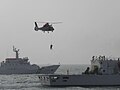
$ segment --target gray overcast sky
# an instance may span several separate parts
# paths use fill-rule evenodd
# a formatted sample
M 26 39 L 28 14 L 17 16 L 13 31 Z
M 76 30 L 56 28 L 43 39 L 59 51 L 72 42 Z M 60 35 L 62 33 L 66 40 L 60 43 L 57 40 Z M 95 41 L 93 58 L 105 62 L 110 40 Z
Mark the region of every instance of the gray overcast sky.
M 62 64 L 86 64 L 90 63 L 90 60 L 93 55 L 102 55 L 119 57 L 120 55 L 120 0 L 0 0 L 0 61 L 2 61 L 7 57 L 14 57 L 15 54 L 13 53 L 12 48 L 13 44 L 16 47 L 20 49 L 20 55 L 21 57 L 28 56 L 30 60 L 32 63 L 43 64 L 58 64 L 59 62 Z M 54 25 L 55 29 L 56 30 L 52 33 L 44 33 L 40 31 L 36 32 L 33 30 L 34 26 L 34 21 L 49 21 L 53 22 L 60 21 L 64 23 Z M 53 51 L 49 50 L 49 45 L 51 44 L 55 45 Z M 38 25 L 41 26 L 41 24 Z

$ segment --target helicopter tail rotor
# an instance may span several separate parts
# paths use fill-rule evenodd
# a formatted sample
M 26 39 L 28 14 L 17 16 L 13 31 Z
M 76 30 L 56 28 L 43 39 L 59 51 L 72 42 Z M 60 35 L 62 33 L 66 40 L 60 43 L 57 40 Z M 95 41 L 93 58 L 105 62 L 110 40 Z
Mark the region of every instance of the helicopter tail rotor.
M 38 27 L 37 22 L 35 22 L 35 26 L 34 30 L 37 31 L 38 31 Z

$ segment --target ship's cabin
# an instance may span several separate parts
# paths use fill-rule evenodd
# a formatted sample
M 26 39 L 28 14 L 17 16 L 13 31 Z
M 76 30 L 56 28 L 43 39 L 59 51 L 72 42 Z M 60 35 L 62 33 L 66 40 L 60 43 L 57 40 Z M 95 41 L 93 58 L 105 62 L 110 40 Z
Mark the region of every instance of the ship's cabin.
M 1 62 L 1 66 L 8 65 L 16 65 L 21 64 L 19 65 L 25 64 L 23 65 L 27 64 L 25 65 L 30 65 L 30 62 L 27 61 L 30 60 L 26 57 L 27 58 L 17 58 L 19 59 L 13 58 L 6 58 L 6 60 Z
M 120 58 L 111 58 L 104 56 L 100 56 L 96 57 L 98 56 L 93 56 L 91 62 L 91 68 L 87 67 L 86 72 L 85 70 L 84 74 L 92 74 L 107 75 L 116 74 L 120 74 Z
M 17 53 L 16 54 L 16 57 L 14 58 L 6 58 L 5 61 L 1 62 L 1 66 L 11 65 L 9 66 L 16 65 L 24 65 L 22 64 L 26 65 L 30 65 L 30 62 L 27 61 L 29 60 L 28 57 L 20 58 L 19 57 L 19 52 L 18 54 L 19 51 L 20 50 L 13 47 L 13 52 Z

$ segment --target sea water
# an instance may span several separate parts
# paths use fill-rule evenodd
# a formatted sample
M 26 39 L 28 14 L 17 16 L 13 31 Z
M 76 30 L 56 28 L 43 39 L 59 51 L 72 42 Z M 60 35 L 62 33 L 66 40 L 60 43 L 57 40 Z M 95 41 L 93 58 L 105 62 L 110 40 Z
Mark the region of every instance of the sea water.
M 0 75 L 0 90 L 120 90 L 120 87 L 116 86 L 118 87 L 45 87 L 41 86 L 40 82 L 39 81 L 38 75 L 36 74 L 25 74 L 23 75 Z M 57 71 L 56 72 L 56 73 L 61 74 L 67 74 L 67 70 L 69 70 L 69 74 L 80 74 L 85 71 L 85 69 L 90 65 L 61 65 Z

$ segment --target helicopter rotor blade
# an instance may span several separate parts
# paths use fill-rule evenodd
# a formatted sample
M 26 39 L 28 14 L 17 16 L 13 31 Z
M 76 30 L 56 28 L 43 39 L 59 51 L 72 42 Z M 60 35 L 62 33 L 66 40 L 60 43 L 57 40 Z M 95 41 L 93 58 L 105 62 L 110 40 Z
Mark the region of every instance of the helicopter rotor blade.
M 45 23 L 54 24 L 58 24 L 63 22 L 36 22 L 39 23 Z
M 51 22 L 51 24 L 58 24 L 63 22 Z

